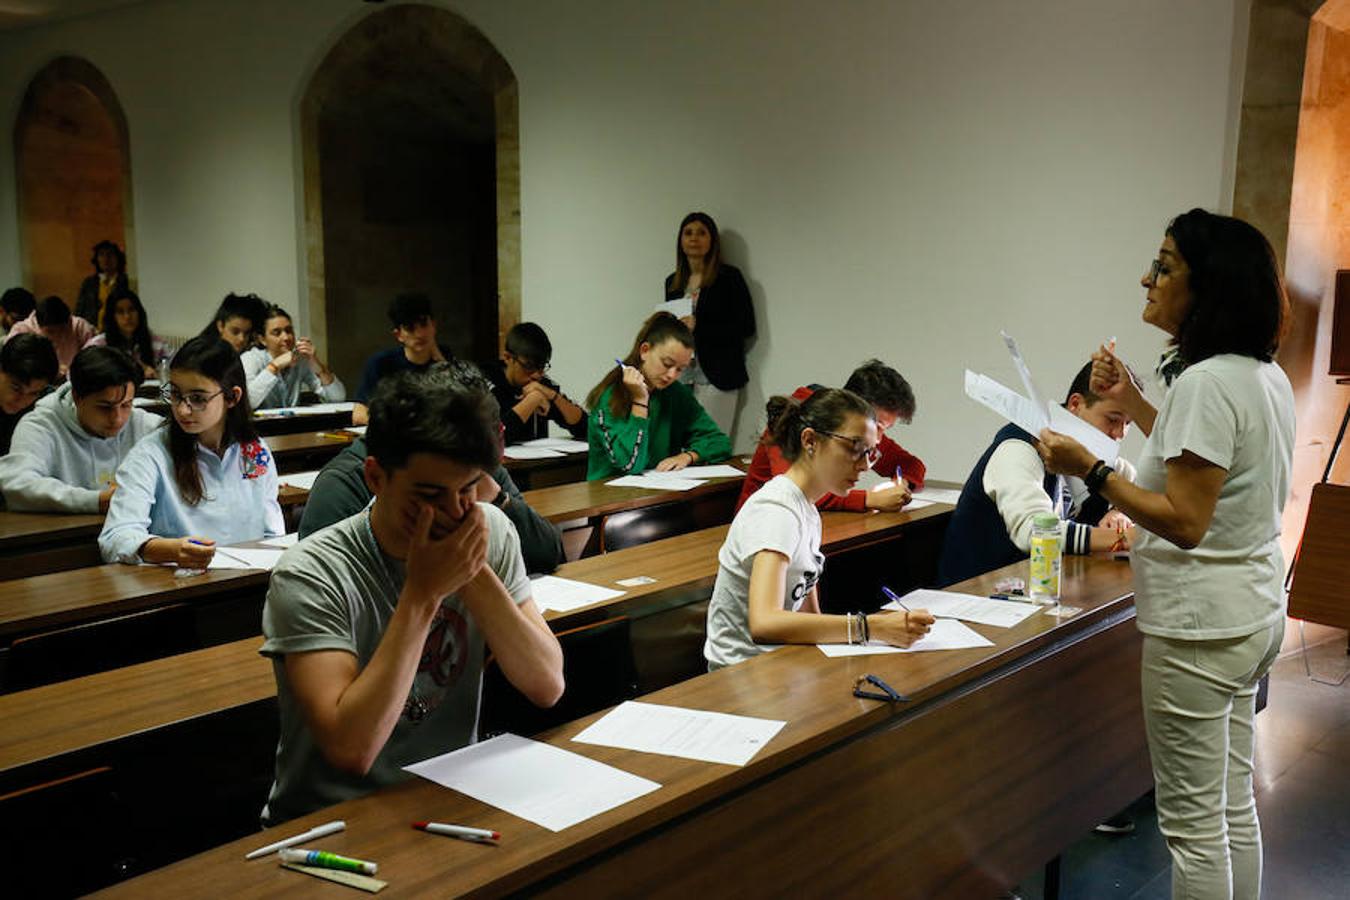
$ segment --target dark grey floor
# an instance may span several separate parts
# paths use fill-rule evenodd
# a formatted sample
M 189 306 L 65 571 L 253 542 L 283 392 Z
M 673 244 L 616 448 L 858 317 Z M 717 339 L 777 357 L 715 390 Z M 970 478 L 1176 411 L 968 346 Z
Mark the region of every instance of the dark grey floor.
M 1350 680 L 1338 688 L 1314 683 L 1305 676 L 1302 655 L 1293 652 L 1282 657 L 1272 669 L 1269 706 L 1258 715 L 1256 759 L 1257 797 L 1264 842 L 1265 875 L 1262 895 L 1269 900 L 1350 900 Z M 1088 835 L 1063 854 L 1061 896 L 1065 900 L 1165 900 L 1170 897 L 1170 857 L 1157 827 L 1151 796 L 1140 799 L 1132 808 L 1137 830 L 1129 836 Z M 1325 678 L 1336 678 L 1350 667 L 1344 631 L 1308 649 L 1313 673 Z M 1041 900 L 1044 895 L 1040 872 L 1025 878 L 1017 893 L 1026 900 Z

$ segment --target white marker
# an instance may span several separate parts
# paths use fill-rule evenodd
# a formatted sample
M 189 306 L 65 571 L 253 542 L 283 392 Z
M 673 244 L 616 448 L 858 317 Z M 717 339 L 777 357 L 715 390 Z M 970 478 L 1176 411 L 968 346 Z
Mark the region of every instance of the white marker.
M 268 845 L 246 854 L 246 859 L 254 859 L 271 854 L 285 848 L 338 832 L 345 829 L 345 821 L 338 820 L 318 826 L 303 833 Z
M 494 843 L 500 840 L 500 833 L 490 830 L 457 825 L 431 822 L 412 823 L 414 828 L 428 832 L 476 842 Z

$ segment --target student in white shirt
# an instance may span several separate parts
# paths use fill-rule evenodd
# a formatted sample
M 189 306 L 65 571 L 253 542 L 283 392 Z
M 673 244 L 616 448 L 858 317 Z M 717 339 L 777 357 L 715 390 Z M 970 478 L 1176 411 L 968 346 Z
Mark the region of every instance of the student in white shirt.
M 8 510 L 30 512 L 105 513 L 117 486 L 113 476 L 118 467 L 139 440 L 164 423 L 160 417 L 132 406 L 136 391 L 142 380 L 141 366 L 124 351 L 102 346 L 82 349 L 72 361 L 68 382 L 43 399 L 16 427 L 9 454 L 0 459 L 0 485 Z
M 302 391 L 315 393 L 325 402 L 340 402 L 346 399 L 345 386 L 315 353 L 312 341 L 307 336 L 297 339 L 291 318 L 280 306 L 270 305 L 267 309 L 262 335 L 263 346 L 246 350 L 241 356 L 248 382 L 249 401 L 254 410 L 297 406 Z
M 254 430 L 244 386 L 243 368 L 231 345 L 216 337 L 197 337 L 185 344 L 171 362 L 170 383 L 163 392 L 173 414 L 168 426 L 135 445 L 115 475 L 118 484 L 98 543 L 105 561 L 175 563 L 185 568 L 203 568 L 211 561 L 217 542 L 224 545 L 278 536 L 285 530 L 277 495 L 277 474 L 269 449 Z
M 790 397 L 774 397 L 768 404 L 772 440 L 791 464 L 787 472 L 771 479 L 740 508 L 719 553 L 719 569 L 708 611 L 705 655 L 712 670 L 761 654 L 761 644 L 861 642 L 868 637 L 904 648 L 926 633 L 935 619 L 925 610 L 829 615 L 819 613 L 817 585 L 825 560 L 820 550 L 821 522 L 815 503 L 828 492 L 845 495 L 877 458 L 878 432 L 871 404 L 848 390 L 822 388 L 803 401 Z
M 1290 487 L 1295 420 L 1292 385 L 1275 360 L 1287 304 L 1276 258 L 1262 233 L 1244 221 L 1195 209 L 1174 218 L 1143 284 L 1148 291 L 1142 319 L 1169 334 L 1185 366 L 1158 410 L 1147 401 L 1121 361 L 1105 346 L 1094 355 L 1093 391 L 1124 404 L 1148 438 L 1139 461 L 1137 483 L 1131 483 L 1070 438 L 1044 430 L 1039 448 L 1049 470 L 1082 477 L 1088 488 L 1131 516 L 1140 532 L 1133 554 L 1138 628 L 1143 632 L 1142 687 L 1145 722 L 1155 778 L 1158 821 L 1172 854 L 1172 897 L 1257 899 L 1261 894 L 1261 838 L 1253 791 L 1252 764 L 1256 689 L 1280 650 L 1285 618 L 1284 563 L 1279 543 L 1282 510 Z

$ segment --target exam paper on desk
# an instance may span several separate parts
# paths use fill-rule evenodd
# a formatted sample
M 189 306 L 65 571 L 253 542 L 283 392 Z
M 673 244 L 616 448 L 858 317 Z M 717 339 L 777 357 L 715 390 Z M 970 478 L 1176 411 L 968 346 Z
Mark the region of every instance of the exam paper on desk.
M 504 451 L 504 455 L 507 459 L 522 460 L 560 458 L 567 455 L 550 447 L 531 447 L 523 445 L 508 445 Z
M 694 479 L 686 478 L 674 473 L 665 473 L 649 472 L 642 475 L 628 475 L 605 482 L 608 486 L 623 487 L 632 487 L 653 490 L 676 491 L 684 491 L 699 487 L 704 482 Z
M 1012 627 L 1041 611 L 1041 607 L 1031 603 L 997 599 L 975 595 L 929 589 L 917 589 L 900 598 L 909 609 L 925 609 L 939 619 L 945 618 L 958 619 L 999 627 Z M 901 610 L 901 606 L 892 601 L 881 608 L 891 610 Z
M 563 749 L 508 733 L 408 766 L 405 770 L 556 832 L 617 807 L 660 788 L 660 784 Z
M 589 446 L 587 442 L 561 437 L 545 437 L 523 442 L 515 446 L 529 448 L 537 448 L 550 449 L 565 453 L 575 453 L 587 451 Z
M 588 583 L 549 575 L 542 575 L 530 579 L 532 598 L 539 609 L 564 612 L 623 596 L 625 592 Z
M 280 550 L 226 547 L 228 548 L 217 548 L 209 564 L 207 569 L 254 569 L 271 570 L 275 565 L 284 551 Z
M 749 762 L 782 728 L 787 722 L 633 701 L 626 701 L 574 737 L 573 741 L 716 763 L 741 766 Z
M 279 484 L 290 486 L 294 488 L 306 490 L 312 490 L 315 482 L 320 473 L 318 470 L 282 475 L 278 477 Z
M 929 633 L 908 648 L 899 648 L 875 640 L 863 645 L 833 644 L 817 644 L 818 648 L 828 657 L 838 657 L 945 650 L 965 649 L 989 646 L 994 646 L 992 642 L 956 619 L 938 619 L 933 625 Z

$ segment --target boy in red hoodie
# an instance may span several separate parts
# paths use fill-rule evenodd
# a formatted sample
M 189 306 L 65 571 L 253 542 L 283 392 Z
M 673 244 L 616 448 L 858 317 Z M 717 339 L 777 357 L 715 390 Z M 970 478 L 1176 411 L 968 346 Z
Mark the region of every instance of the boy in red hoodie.
M 864 512 L 871 509 L 886 511 L 900 510 L 911 498 L 911 491 L 922 489 L 926 471 L 925 464 L 883 433 L 899 419 L 909 424 L 916 409 L 912 388 L 897 371 L 874 358 L 863 363 L 850 376 L 844 387 L 866 399 L 873 407 L 881 436 L 878 448 L 882 454 L 872 469 L 885 477 L 900 476 L 901 484 L 874 491 L 855 489 L 843 497 L 828 492 L 816 505 L 821 510 Z M 766 430 L 755 452 L 736 505 L 737 511 L 754 492 L 773 477 L 787 471 L 789 464 L 777 447 L 773 446 Z M 803 401 L 822 386 L 815 384 L 798 388 L 792 396 Z

